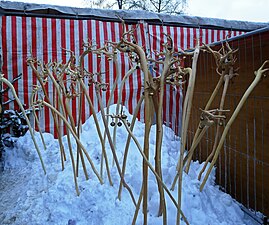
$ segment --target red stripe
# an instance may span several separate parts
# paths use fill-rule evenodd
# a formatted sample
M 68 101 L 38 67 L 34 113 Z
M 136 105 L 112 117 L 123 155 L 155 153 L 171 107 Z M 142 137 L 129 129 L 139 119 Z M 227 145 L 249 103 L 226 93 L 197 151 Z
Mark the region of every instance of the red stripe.
M 175 124 L 175 133 L 178 134 L 178 123 L 180 118 L 179 111 L 180 107 L 179 94 L 179 90 L 177 87 L 177 91 L 176 93 L 172 93 L 176 95 L 176 101 L 177 102 L 173 103 L 175 108 L 176 108 L 176 112 L 175 121 L 173 121 Z M 174 27 L 174 41 L 175 51 L 178 51 L 178 40 L 177 27 Z
M 48 62 L 48 42 L 47 25 L 47 20 L 46 18 L 42 18 L 42 35 L 43 53 L 43 62 L 46 63 Z M 49 110 L 46 106 L 44 109 L 45 119 L 45 130 L 46 132 L 50 132 L 50 123 Z M 49 96 L 48 88 L 48 84 L 47 83 L 45 88 Z
M 233 31 L 233 35 L 235 38 L 236 34 L 236 30 Z
M 111 74 L 109 74 L 110 68 L 110 62 L 113 63 L 113 62 L 108 60 L 108 57 L 105 57 L 105 75 L 104 73 L 105 78 L 105 82 L 108 83 L 109 86 L 107 91 L 105 93 L 106 101 L 106 105 L 107 105 L 109 97 L 110 94 L 114 94 L 111 92 L 109 91 L 112 91 L 112 86 L 114 85 L 110 86 L 109 83 L 110 79 L 109 75 Z M 106 42 L 108 39 L 108 26 L 107 26 L 109 22 L 101 22 L 103 23 L 103 27 L 104 39 Z
M 117 35 L 115 30 L 115 26 L 121 26 L 121 24 L 117 23 L 111 22 L 111 34 L 112 42 L 116 42 L 116 35 Z M 116 80 L 117 72 L 116 74 L 117 70 L 116 72 L 116 66 L 113 62 L 113 75 L 112 73 L 113 78 L 113 82 L 117 81 Z M 116 103 L 118 99 L 118 91 L 115 91 L 114 94 L 114 103 Z
M 81 20 L 78 21 L 79 31 L 79 54 L 81 55 L 83 52 L 83 40 L 84 42 L 83 37 L 84 32 L 83 25 L 83 21 Z M 81 120 L 82 118 L 82 123 L 84 123 L 86 119 L 86 112 L 85 108 L 86 104 L 85 101 L 85 97 L 83 93 L 82 95 L 82 108 L 81 112 L 82 110 L 82 115 Z M 82 66 L 84 69 L 85 63 L 83 60 Z
M 57 34 L 56 19 L 52 18 L 51 20 L 50 18 L 51 26 L 51 42 L 52 42 L 50 47 L 51 47 L 52 60 L 53 62 L 57 62 Z M 57 92 L 56 91 L 54 85 L 53 86 L 53 93 L 52 95 L 53 101 L 58 98 Z M 57 99 L 53 104 L 56 109 L 59 110 L 59 107 Z M 56 138 L 58 137 L 57 130 L 58 129 L 54 128 L 54 137 Z
M 130 77 L 129 75 L 129 90 L 128 90 L 129 92 L 128 107 L 130 113 L 132 114 L 133 112 L 133 106 L 132 102 L 134 93 L 134 83 L 133 78 L 134 80 L 134 76 L 133 73 Z M 133 26 L 132 24 L 132 29 L 136 30 L 135 31 L 135 36 L 137 36 L 137 32 L 136 25 L 135 23 Z M 128 69 L 131 69 L 131 67 L 129 63 L 128 66 L 129 64 Z
M 6 76 L 4 77 L 8 77 L 8 71 L 7 64 L 8 66 L 7 57 L 7 43 L 6 45 L 7 41 L 7 18 L 8 17 L 4 16 L 2 18 L 2 31 L 1 29 L 2 35 L 2 55 L 3 53 L 2 60 L 2 64 L 3 62 L 2 69 L 3 70 L 2 73 Z M 5 88 L 7 87 L 4 83 L 3 86 L 3 88 Z M 5 106 L 8 107 L 8 106 L 9 105 Z M 5 98 L 4 101 L 6 100 Z
M 177 117 L 176 118 L 176 126 L 175 133 L 179 135 L 180 130 L 179 129 L 179 123 L 181 118 L 180 113 L 181 115 L 180 108 L 181 108 L 180 105 L 180 89 L 178 89 L 176 93 L 176 104 L 177 102 L 176 113 Z
M 74 20 L 70 20 L 70 50 L 74 52 L 75 55 L 75 35 L 74 24 Z M 72 114 L 74 121 L 75 124 L 77 124 L 77 98 L 75 97 L 71 99 Z M 73 82 L 72 80 L 71 83 Z M 75 87 L 76 89 L 76 86 Z
M 61 46 L 64 50 L 66 47 L 66 27 L 65 20 L 63 19 L 60 20 L 61 24 Z M 63 63 L 66 63 L 66 53 L 63 49 L 62 52 L 62 57 L 61 55 Z
M 197 29 L 196 28 L 192 28 L 193 32 L 193 47 L 196 47 L 197 42 L 198 44 L 197 35 Z
M 26 62 L 27 54 L 27 26 L 26 17 L 22 17 L 22 22 L 21 26 L 22 34 L 21 41 L 22 39 L 22 58 L 23 76 L 23 81 L 24 93 L 27 93 L 25 94 L 24 95 L 24 104 L 26 104 L 26 108 L 30 107 L 29 106 L 29 94 L 30 94 L 28 90 L 28 70 Z
M 96 19 L 95 23 L 96 39 L 97 48 L 100 48 L 101 44 L 100 43 L 100 21 L 97 21 Z M 97 56 L 97 72 L 103 72 L 101 66 L 101 58 L 98 58 Z M 100 106 L 97 102 L 97 106 L 99 112 L 100 110 Z M 100 79 L 98 75 L 97 79 L 100 83 Z M 100 97 L 101 95 L 103 93 L 100 93 Z
M 152 34 L 153 38 L 152 43 L 152 47 L 153 51 L 157 52 L 159 50 L 161 52 L 162 49 L 161 48 L 162 47 L 161 44 L 161 36 L 159 37 L 160 39 L 160 47 L 161 45 L 160 49 L 157 48 L 157 45 L 159 41 L 157 35 L 157 27 L 158 26 L 154 25 L 152 27 Z M 154 64 L 156 65 L 152 65 L 157 69 L 155 69 L 157 74 L 158 72 L 159 74 L 160 69 L 160 65 L 158 64 Z M 157 58 L 155 54 L 153 57 L 157 60 L 158 60 L 158 56 Z
M 160 46 L 160 51 L 162 52 L 164 48 L 163 44 L 164 42 L 164 37 L 163 26 L 160 26 L 160 44 L 159 42 Z
M 210 30 L 206 29 L 205 32 L 205 44 L 208 44 L 209 42 L 209 32 L 208 31 Z
M 11 18 L 11 23 L 12 41 L 12 74 L 13 80 L 18 74 L 18 69 L 17 65 L 18 61 L 17 48 L 17 38 L 18 40 L 17 33 L 17 23 L 16 18 L 17 17 L 13 16 Z M 13 85 L 16 91 L 17 89 L 18 91 L 18 82 L 14 82 Z M 14 104 L 14 108 L 17 109 L 17 103 L 16 106 Z
M 211 30 L 211 43 L 215 42 L 214 35 L 214 30 Z
M 222 32 L 222 40 L 225 40 L 226 36 L 225 38 L 225 32 L 226 34 L 225 30 L 220 31 Z
M 51 19 L 51 26 L 52 42 L 52 61 L 57 61 L 57 34 L 56 19 Z
M 2 27 L 1 31 L 2 35 L 2 41 L 1 39 L 2 45 L 2 55 L 3 53 L 2 61 L 3 65 L 2 67 L 3 71 L 2 72 L 7 75 L 7 43 L 6 45 L 7 41 L 7 32 L 6 34 L 7 30 L 6 24 L 7 20 L 6 22 L 7 17 L 5 16 L 3 16 L 1 22 L 2 20 Z
M 187 49 L 191 48 L 190 47 L 191 38 L 190 35 L 190 28 L 187 28 Z
M 136 97 L 136 102 L 138 102 L 142 94 L 142 84 L 141 71 L 139 68 L 136 72 L 137 76 L 136 75 L 137 83 L 137 88 L 136 86 L 137 90 Z M 139 25 L 141 36 L 141 42 L 140 44 L 146 48 L 147 48 L 146 43 L 146 39 L 145 41 L 146 36 L 144 30 L 144 25 L 145 24 L 141 23 Z M 141 114 L 139 109 L 137 117 L 140 121 L 141 119 Z M 137 34 L 136 32 L 135 37 L 138 41 L 138 33 Z M 146 25 L 147 27 L 148 29 L 148 25 Z M 147 37 L 150 38 L 150 36 Z M 148 47 L 151 48 L 151 46 Z
M 199 28 L 199 41 L 200 45 L 202 45 L 203 39 L 203 29 Z
M 163 102 L 163 121 L 166 122 L 167 122 L 166 107 L 167 103 L 166 102 L 166 94 L 168 90 L 167 91 L 167 87 L 168 86 L 164 85 L 164 95 L 163 99 L 164 97 Z M 160 51 L 162 52 L 164 49 L 164 45 L 163 47 L 164 41 L 164 35 L 163 26 L 160 26 Z M 162 69 L 163 71 L 163 66 Z
M 153 38 L 152 43 L 152 50 L 155 51 L 157 50 L 157 40 L 158 42 L 157 37 L 156 25 L 152 25 L 152 40 Z
M 65 21 L 67 20 L 61 19 L 60 18 L 61 29 L 60 27 L 61 37 L 61 45 L 60 47 L 64 49 L 66 48 L 66 26 Z M 61 52 L 61 59 L 64 65 L 66 62 L 66 52 L 67 51 L 63 50 Z M 63 126 L 63 131 L 65 135 L 66 133 L 66 126 Z M 66 80 L 66 74 L 63 75 L 63 80 Z M 65 102 L 65 98 L 63 96 L 63 102 Z
M 166 89 L 169 89 L 169 96 L 168 94 L 169 100 L 169 120 L 170 124 L 169 122 L 169 127 L 172 127 L 173 119 L 173 105 L 174 107 L 173 100 L 173 87 L 169 85 L 169 88 Z M 172 28 L 168 27 L 167 32 L 167 34 L 171 36 L 171 31 L 170 29 Z M 164 93 L 167 94 L 167 93 L 168 92 Z
M 86 41 L 89 41 L 93 39 L 92 34 L 92 23 L 91 25 L 92 21 L 90 20 L 88 20 L 87 23 L 87 28 L 88 40 Z M 88 54 L 88 66 L 89 72 L 93 72 L 93 61 L 92 54 Z M 89 94 L 91 99 L 93 99 L 93 86 L 92 84 L 89 88 Z M 90 114 L 92 113 L 91 111 Z
M 180 48 L 184 50 L 184 31 L 183 27 L 180 27 Z
M 217 41 L 220 41 L 220 30 L 216 30 L 217 34 Z
M 43 34 L 42 32 L 43 38 L 43 57 L 44 63 L 47 63 L 48 61 L 48 41 L 47 26 L 47 20 L 46 18 L 42 18 L 42 28 Z
M 123 77 L 125 73 L 125 63 L 124 59 L 125 57 L 124 53 L 120 53 L 120 71 L 121 75 L 120 79 L 122 80 Z M 126 94 L 125 87 L 125 83 L 122 91 L 122 95 L 121 102 L 119 103 L 124 103 L 125 101 Z M 124 31 L 122 26 L 119 26 L 120 35 L 121 33 L 122 35 Z

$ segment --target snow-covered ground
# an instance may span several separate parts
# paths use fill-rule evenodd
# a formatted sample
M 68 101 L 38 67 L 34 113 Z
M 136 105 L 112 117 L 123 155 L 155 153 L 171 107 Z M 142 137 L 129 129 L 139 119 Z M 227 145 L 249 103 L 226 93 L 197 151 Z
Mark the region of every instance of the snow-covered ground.
M 104 177 L 105 184 L 101 185 L 88 164 L 87 166 L 90 179 L 86 180 L 81 168 L 78 180 L 80 196 L 76 195 L 71 162 L 69 157 L 66 137 L 63 137 L 67 156 L 64 172 L 61 168 L 61 163 L 58 142 L 51 134 L 44 133 L 47 150 L 43 150 L 40 136 L 36 132 L 36 136 L 48 173 L 44 174 L 29 132 L 25 136 L 18 139 L 14 148 L 6 150 L 3 156 L 4 163 L 4 171 L 0 173 L 0 224 L 37 225 L 131 225 L 135 208 L 127 190 L 123 189 L 121 202 L 117 197 L 119 185 L 119 176 L 115 166 L 112 166 L 112 155 L 108 144 L 106 144 L 111 167 L 113 186 L 110 186 L 105 172 Z M 183 190 L 182 209 L 191 225 L 212 225 L 219 224 L 224 225 L 232 224 L 236 225 L 247 224 L 252 224 L 240 208 L 239 204 L 228 195 L 219 190 L 214 181 L 215 177 L 212 173 L 203 192 L 199 191 L 200 182 L 196 178 L 203 165 L 193 161 L 188 175 L 184 174 L 183 181 Z M 179 140 L 174 134 L 172 130 L 164 126 L 164 134 L 162 151 L 163 180 L 169 188 L 174 178 L 179 154 Z M 139 195 L 142 181 L 142 158 L 135 145 L 131 141 L 125 177 L 136 199 Z M 90 117 L 83 126 L 81 140 L 94 162 L 96 168 L 100 169 L 101 147 L 92 117 Z M 150 171 L 149 176 L 148 224 L 153 225 L 162 224 L 162 218 L 157 217 L 159 199 L 155 176 Z M 126 138 L 128 133 L 122 125 L 117 131 L 117 155 L 122 165 Z M 168 225 L 176 224 L 176 208 L 166 194 Z M 144 125 L 137 120 L 134 132 L 135 136 L 143 147 Z M 154 165 L 155 137 L 155 126 L 151 128 L 150 147 L 150 161 Z M 143 224 L 143 216 L 141 208 L 136 224 Z M 132 116 L 125 109 L 129 122 Z M 172 193 L 177 200 L 177 188 Z M 112 106 L 110 111 L 115 112 L 115 106 Z M 101 115 L 97 114 L 101 125 Z M 71 140 L 75 149 L 75 141 Z

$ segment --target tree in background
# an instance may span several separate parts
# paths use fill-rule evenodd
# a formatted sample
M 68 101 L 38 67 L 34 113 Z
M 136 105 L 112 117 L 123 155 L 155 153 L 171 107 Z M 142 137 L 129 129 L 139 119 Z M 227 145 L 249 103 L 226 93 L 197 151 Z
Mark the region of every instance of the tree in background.
M 92 8 L 107 8 L 131 10 L 143 10 L 160 13 L 176 14 L 180 14 L 183 13 L 187 5 L 187 0 L 84 0 L 85 4 L 85 6 Z

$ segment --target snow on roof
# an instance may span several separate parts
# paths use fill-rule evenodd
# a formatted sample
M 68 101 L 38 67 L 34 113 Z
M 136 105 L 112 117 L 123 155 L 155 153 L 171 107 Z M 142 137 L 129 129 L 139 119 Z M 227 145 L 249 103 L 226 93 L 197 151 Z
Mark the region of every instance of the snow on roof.
M 36 4 L 28 3 L 16 2 L 0 1 L 0 13 L 3 15 L 21 15 L 36 16 L 57 17 L 62 18 L 95 19 L 111 21 L 120 21 L 119 17 L 123 19 L 127 22 L 136 22 L 140 20 L 143 20 L 149 23 L 154 23 L 168 25 L 181 26 L 194 27 L 211 28 L 228 29 L 250 31 L 265 27 L 269 25 L 269 23 L 263 23 L 242 21 L 230 20 L 219 19 L 215 18 L 209 18 L 183 15 L 171 15 L 149 12 L 150 11 L 134 10 L 124 10 L 97 9 L 89 8 L 79 8 L 62 6 L 42 4 Z

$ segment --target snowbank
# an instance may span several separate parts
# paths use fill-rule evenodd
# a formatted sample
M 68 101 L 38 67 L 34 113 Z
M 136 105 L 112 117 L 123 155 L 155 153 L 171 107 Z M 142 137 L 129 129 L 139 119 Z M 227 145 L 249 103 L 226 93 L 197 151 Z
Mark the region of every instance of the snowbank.
M 113 186 L 110 186 L 105 172 L 104 177 L 105 184 L 101 185 L 88 164 L 87 166 L 90 179 L 86 181 L 82 169 L 79 172 L 78 184 L 81 194 L 77 197 L 74 184 L 72 168 L 69 156 L 65 164 L 65 170 L 61 172 L 61 164 L 58 143 L 51 134 L 44 134 L 47 150 L 43 150 L 42 154 L 47 170 L 47 175 L 44 175 L 36 152 L 28 131 L 25 136 L 18 139 L 13 149 L 7 149 L 4 155 L 4 171 L 0 177 L 0 224 L 37 225 L 122 225 L 131 225 L 135 208 L 127 191 L 123 189 L 121 202 L 117 198 L 119 183 L 119 177 L 115 166 L 112 167 L 112 155 L 108 144 L 106 144 L 111 167 Z M 183 181 L 183 196 L 182 209 L 191 225 L 211 224 L 249 224 L 238 204 L 228 195 L 220 191 L 214 180 L 216 175 L 212 174 L 203 192 L 199 192 L 199 183 L 197 176 L 203 165 L 193 161 L 188 175 L 184 174 Z M 164 181 L 169 188 L 174 177 L 179 153 L 179 139 L 174 134 L 172 130 L 164 126 L 164 134 L 162 150 L 162 164 Z M 125 177 L 137 200 L 141 188 L 142 172 L 142 158 L 135 145 L 131 141 Z M 81 140 L 94 162 L 96 168 L 100 169 L 101 147 L 92 117 L 90 117 L 83 126 Z M 148 209 L 149 219 L 148 224 L 155 225 L 162 224 L 162 218 L 157 217 L 159 199 L 156 182 L 154 175 L 150 171 L 149 178 L 149 202 Z M 117 155 L 122 164 L 125 144 L 128 134 L 124 127 L 118 127 L 117 138 Z M 168 218 L 168 225 L 174 225 L 176 221 L 176 209 L 167 195 L 166 197 Z M 144 125 L 137 120 L 134 133 L 143 147 L 143 133 Z M 154 164 L 155 138 L 155 125 L 151 129 L 150 149 L 151 153 L 150 158 L 151 163 Z M 143 217 L 141 209 L 136 224 L 143 224 Z M 40 135 L 35 133 L 41 150 L 42 146 Z M 66 137 L 64 137 L 65 148 L 68 157 L 68 151 Z M 130 121 L 132 117 L 125 108 L 125 113 Z M 177 199 L 177 187 L 172 194 Z M 111 112 L 115 112 L 115 106 L 111 106 Z M 97 114 L 101 125 L 101 115 Z M 76 145 L 74 140 L 72 140 L 74 150 Z

